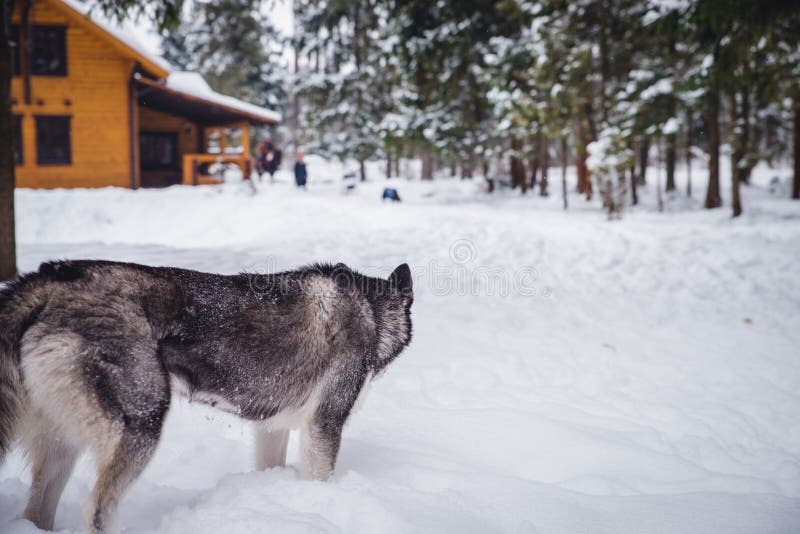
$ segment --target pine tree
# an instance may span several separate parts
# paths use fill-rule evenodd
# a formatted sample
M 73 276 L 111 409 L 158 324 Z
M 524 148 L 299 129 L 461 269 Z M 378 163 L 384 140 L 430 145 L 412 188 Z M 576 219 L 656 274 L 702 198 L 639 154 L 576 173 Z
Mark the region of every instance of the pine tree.
M 309 146 L 317 152 L 342 159 L 353 157 L 359 162 L 361 179 L 366 180 L 365 161 L 378 153 L 382 146 L 381 135 L 382 118 L 391 110 L 391 77 L 383 77 L 384 53 L 378 42 L 382 26 L 385 26 L 385 13 L 373 0 L 301 0 L 295 3 L 294 10 L 300 31 L 295 36 L 295 47 L 305 60 L 299 71 L 297 90 L 306 102 L 309 112 L 304 115 L 303 121 Z
M 162 45 L 166 59 L 182 69 L 200 72 L 212 88 L 220 92 L 269 108 L 282 111 L 286 97 L 286 72 L 279 66 L 282 47 L 282 39 L 267 17 L 260 12 L 261 0 L 220 0 L 213 2 L 197 2 L 184 16 L 180 26 L 166 33 Z

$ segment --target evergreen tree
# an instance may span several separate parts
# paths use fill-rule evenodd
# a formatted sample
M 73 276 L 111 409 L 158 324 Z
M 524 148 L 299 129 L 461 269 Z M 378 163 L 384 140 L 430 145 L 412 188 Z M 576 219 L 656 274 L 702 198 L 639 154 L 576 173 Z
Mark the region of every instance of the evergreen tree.
M 282 47 L 282 39 L 267 17 L 260 12 L 262 0 L 221 0 L 212 2 L 195 2 L 186 10 L 180 25 L 176 28 L 166 33 L 162 44 L 165 58 L 182 69 L 200 72 L 212 88 L 220 92 L 266 107 L 282 111 L 286 97 L 286 72 L 279 66 Z
M 317 152 L 343 159 L 353 157 L 359 162 L 361 179 L 366 180 L 365 161 L 376 155 L 384 144 L 381 140 L 383 118 L 392 109 L 391 96 L 391 76 L 386 76 L 386 64 L 384 50 L 381 46 L 381 28 L 385 27 L 386 13 L 374 0 L 299 0 L 293 5 L 298 28 L 295 38 L 295 48 L 304 60 L 299 72 L 297 90 L 307 104 L 303 120 L 309 147 Z

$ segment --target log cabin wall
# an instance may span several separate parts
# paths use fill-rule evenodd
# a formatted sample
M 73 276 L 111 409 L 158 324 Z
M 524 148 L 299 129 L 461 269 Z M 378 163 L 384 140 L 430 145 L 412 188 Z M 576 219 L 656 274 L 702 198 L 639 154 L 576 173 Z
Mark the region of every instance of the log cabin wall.
M 31 105 L 25 104 L 23 75 L 14 76 L 12 82 L 13 114 L 22 117 L 22 149 L 23 163 L 16 168 L 17 186 L 22 187 L 49 188 L 72 187 L 131 186 L 131 153 L 129 114 L 129 81 L 135 62 L 119 55 L 104 41 L 68 19 L 46 0 L 34 2 L 30 14 L 31 25 L 50 25 L 66 27 L 66 76 L 31 76 Z M 70 116 L 71 142 L 71 162 L 62 164 L 41 164 L 37 162 L 36 116 Z M 17 5 L 11 24 L 20 25 L 20 11 Z
M 138 110 L 138 119 L 140 136 L 150 133 L 166 133 L 174 135 L 177 140 L 177 156 L 174 169 L 141 169 L 141 186 L 146 187 L 156 187 L 172 185 L 181 183 L 181 164 L 184 154 L 202 152 L 204 147 L 201 146 L 202 128 L 196 123 L 185 118 L 172 115 L 139 105 Z

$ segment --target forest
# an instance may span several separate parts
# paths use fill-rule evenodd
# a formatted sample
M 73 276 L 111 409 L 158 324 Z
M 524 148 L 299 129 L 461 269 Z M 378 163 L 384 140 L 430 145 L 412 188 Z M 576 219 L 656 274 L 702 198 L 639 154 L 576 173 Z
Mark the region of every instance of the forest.
M 734 216 L 742 214 L 741 186 L 748 184 L 751 171 L 757 163 L 793 162 L 794 174 L 791 196 L 800 199 L 800 47 L 800 9 L 791 2 L 744 0 L 711 1 L 563 0 L 294 0 L 294 35 L 284 36 L 272 26 L 259 0 L 229 0 L 198 4 L 165 39 L 165 55 L 172 63 L 202 71 L 216 88 L 281 110 L 286 118 L 285 141 L 324 156 L 358 160 L 363 180 L 366 160 L 383 159 L 387 176 L 397 175 L 400 158 L 421 158 L 423 180 L 442 172 L 462 177 L 485 176 L 489 193 L 501 182 L 524 193 L 561 194 L 562 180 L 548 175 L 548 169 L 575 165 L 578 191 L 590 198 L 598 193 L 611 214 L 638 203 L 637 188 L 651 179 L 647 172 L 656 157 L 665 169 L 664 192 L 675 191 L 675 166 L 683 162 L 691 175 L 694 154 L 704 154 L 702 165 L 695 163 L 694 179 L 707 181 L 705 208 L 720 207 L 725 196 Z M 720 157 L 731 157 L 732 190 L 720 191 Z M 691 181 L 681 194 L 692 196 Z
M 590 200 L 599 194 L 610 218 L 618 218 L 626 206 L 638 205 L 642 185 L 654 185 L 661 209 L 664 195 L 692 197 L 695 183 L 706 209 L 725 207 L 736 217 L 743 212 L 742 188 L 759 162 L 791 171 L 790 198 L 800 199 L 800 10 L 795 2 L 776 0 L 358 0 L 291 0 L 291 29 L 278 28 L 270 12 L 290 0 L 152 0 L 95 0 L 91 8 L 112 19 L 153 26 L 161 36 L 163 56 L 176 68 L 199 71 L 215 90 L 282 112 L 285 122 L 275 131 L 260 134 L 272 136 L 286 149 L 357 162 L 362 180 L 366 179 L 366 161 L 382 160 L 387 177 L 400 175 L 400 160 L 421 160 L 421 179 L 444 175 L 484 179 L 487 193 L 503 187 L 545 196 L 559 193 L 567 209 L 567 168 L 577 176 L 576 190 Z M 14 274 L 14 149 L 8 142 L 0 148 L 0 275 Z M 13 137 L 10 84 L 12 68 L 10 21 L 12 2 L 3 2 L 0 40 L 0 134 L 5 140 Z M 677 192 L 676 168 L 686 169 L 687 181 Z M 721 168 L 733 170 L 720 179 Z

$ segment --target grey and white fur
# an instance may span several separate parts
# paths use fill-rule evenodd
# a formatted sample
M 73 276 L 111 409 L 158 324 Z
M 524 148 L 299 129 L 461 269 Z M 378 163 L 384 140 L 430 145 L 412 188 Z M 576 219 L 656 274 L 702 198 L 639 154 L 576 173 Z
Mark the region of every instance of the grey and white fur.
M 180 269 L 88 260 L 43 263 L 38 271 L 21 277 L 0 289 L 0 463 L 18 437 L 32 462 L 32 486 L 25 516 L 42 529 L 51 529 L 58 501 L 79 453 L 89 449 L 97 460 L 98 478 L 84 512 L 89 533 L 116 532 L 115 513 L 126 488 L 138 477 L 155 451 L 174 390 L 257 423 L 257 467 L 284 466 L 289 429 L 300 428 L 303 475 L 324 481 L 332 474 L 345 422 L 366 383 L 398 356 L 411 340 L 410 308 L 413 301 L 411 273 L 406 263 L 398 267 L 387 280 L 363 276 L 343 265 L 317 265 L 278 274 L 222 276 Z

